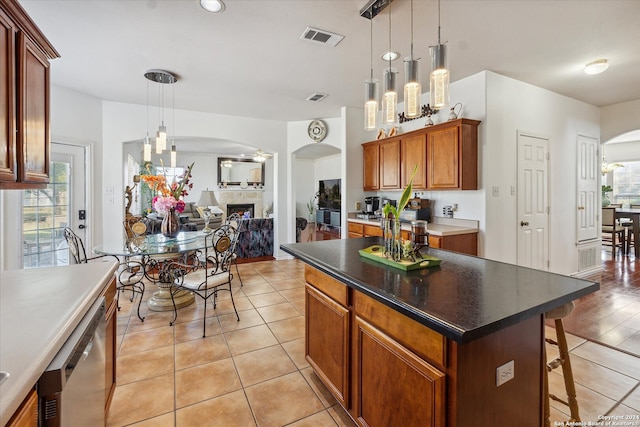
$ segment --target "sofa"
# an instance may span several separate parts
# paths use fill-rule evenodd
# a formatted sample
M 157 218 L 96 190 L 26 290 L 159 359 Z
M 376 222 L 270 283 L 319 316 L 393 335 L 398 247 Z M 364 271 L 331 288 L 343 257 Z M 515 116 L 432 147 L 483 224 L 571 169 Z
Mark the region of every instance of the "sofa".
M 178 214 L 180 219 L 180 227 L 182 231 L 198 231 L 204 229 L 205 225 L 205 221 L 200 212 L 201 210 L 195 204 L 195 202 L 186 202 L 184 211 Z M 209 227 L 213 229 L 218 228 L 222 223 L 222 215 L 212 215 L 209 222 Z M 154 232 L 160 232 L 160 225 L 163 218 L 156 213 L 150 213 L 147 218 L 153 221 L 157 222 L 157 226 L 153 228 Z

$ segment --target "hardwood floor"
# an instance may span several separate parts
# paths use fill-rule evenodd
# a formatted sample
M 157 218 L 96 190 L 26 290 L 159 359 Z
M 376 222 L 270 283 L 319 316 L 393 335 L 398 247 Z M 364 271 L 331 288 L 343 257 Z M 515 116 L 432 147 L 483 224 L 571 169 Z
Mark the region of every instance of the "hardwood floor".
M 613 260 L 609 248 L 602 251 L 603 272 L 588 279 L 600 282 L 600 290 L 576 301 L 576 306 L 573 312 L 564 319 L 565 330 L 572 334 L 619 350 L 640 357 L 640 260 L 632 255 L 619 255 Z

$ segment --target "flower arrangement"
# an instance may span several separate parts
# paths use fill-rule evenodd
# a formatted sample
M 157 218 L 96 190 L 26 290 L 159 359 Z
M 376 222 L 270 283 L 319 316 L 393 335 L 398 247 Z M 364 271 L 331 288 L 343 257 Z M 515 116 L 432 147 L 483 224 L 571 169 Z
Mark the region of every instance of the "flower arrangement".
M 189 182 L 192 176 L 191 173 L 194 163 L 192 163 L 181 177 L 176 181 L 168 183 L 165 175 L 153 175 L 151 174 L 141 175 L 141 178 L 148 186 L 155 195 L 152 202 L 153 207 L 159 214 L 165 214 L 172 209 L 180 213 L 185 209 L 185 202 L 181 199 L 188 194 L 188 190 L 192 188 L 193 184 Z M 149 172 L 152 164 L 148 163 L 146 167 Z

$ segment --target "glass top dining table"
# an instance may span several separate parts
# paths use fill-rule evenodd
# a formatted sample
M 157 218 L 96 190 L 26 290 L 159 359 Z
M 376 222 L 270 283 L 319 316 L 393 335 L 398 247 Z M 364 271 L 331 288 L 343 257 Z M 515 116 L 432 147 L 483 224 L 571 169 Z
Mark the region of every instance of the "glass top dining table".
M 119 257 L 140 257 L 144 270 L 146 278 L 156 284 L 158 288 L 147 302 L 148 308 L 153 311 L 169 311 L 185 307 L 193 303 L 195 299 L 193 293 L 182 290 L 172 293 L 170 289 L 173 278 L 172 269 L 173 261 L 182 259 L 184 261 L 189 255 L 205 248 L 207 234 L 202 231 L 185 231 L 172 238 L 160 234 L 156 234 L 132 237 L 127 239 L 123 236 L 117 239 L 108 240 L 94 247 L 93 252 L 99 255 L 111 255 Z
M 108 240 L 92 248 L 94 253 L 100 255 L 130 256 L 143 255 L 163 255 L 178 254 L 203 249 L 205 246 L 205 238 L 207 234 L 201 231 L 187 231 L 178 233 L 176 237 L 167 237 L 161 234 L 155 234 L 133 237 L 128 239 L 122 236 L 118 239 L 114 239 Z

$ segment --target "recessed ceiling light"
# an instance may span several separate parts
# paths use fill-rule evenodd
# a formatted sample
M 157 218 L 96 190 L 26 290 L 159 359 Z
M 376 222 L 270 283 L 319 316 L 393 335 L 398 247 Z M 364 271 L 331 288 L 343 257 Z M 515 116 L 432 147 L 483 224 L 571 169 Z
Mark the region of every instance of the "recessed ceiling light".
M 386 52 L 380 56 L 385 61 L 392 61 L 400 57 L 400 53 L 398 52 L 388 51 L 390 52 Z
M 225 5 L 222 0 L 200 0 L 200 4 L 202 8 L 210 12 L 216 13 L 219 12 L 223 12 L 225 9 Z
M 609 66 L 607 59 L 600 59 L 589 63 L 585 65 L 584 70 L 585 73 L 591 75 L 599 74 L 605 71 Z

